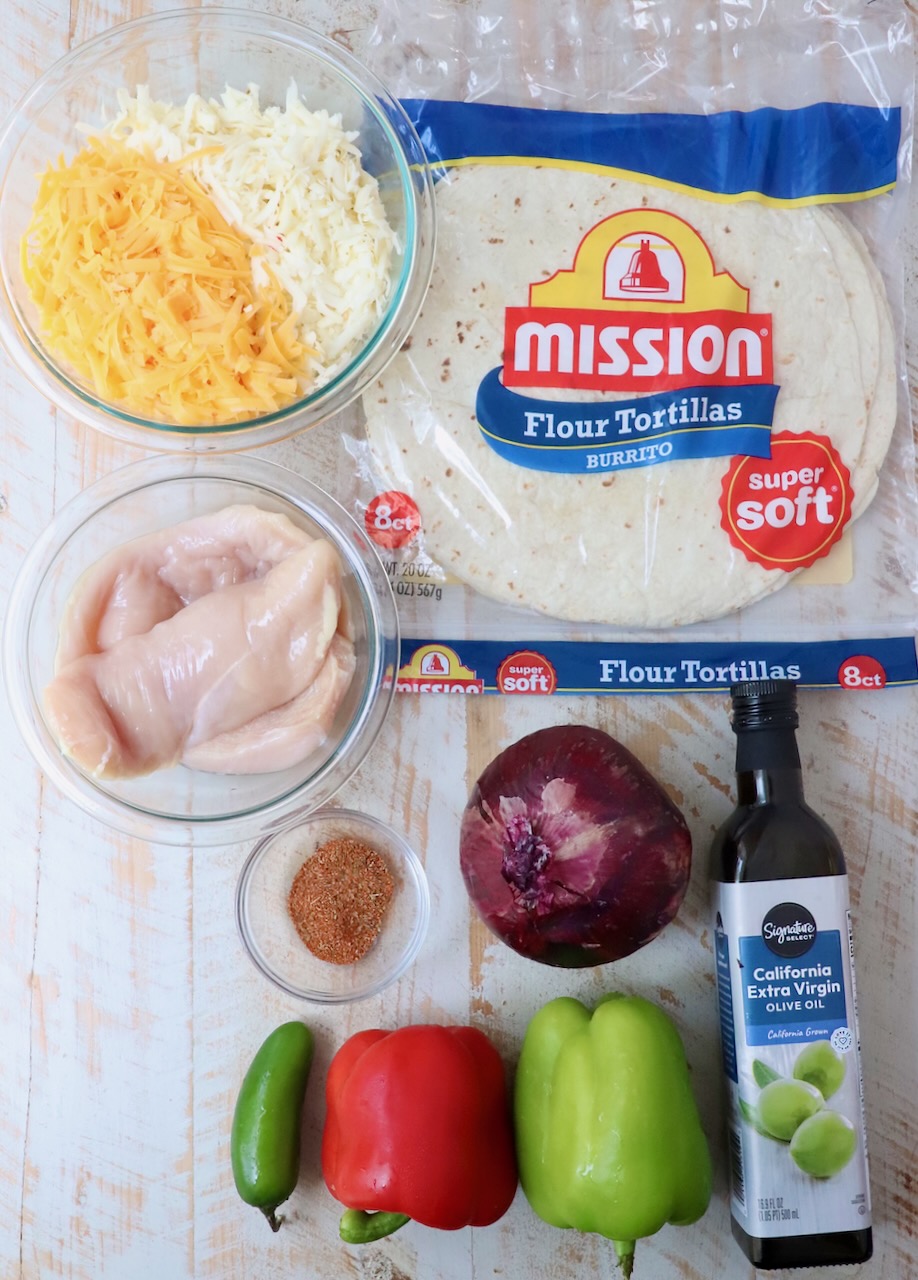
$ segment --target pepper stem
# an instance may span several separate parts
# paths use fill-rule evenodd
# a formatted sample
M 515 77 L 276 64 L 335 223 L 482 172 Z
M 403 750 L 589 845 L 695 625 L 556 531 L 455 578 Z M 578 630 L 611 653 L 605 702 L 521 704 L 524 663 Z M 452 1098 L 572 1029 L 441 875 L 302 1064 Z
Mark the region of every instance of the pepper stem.
M 618 1260 L 624 1280 L 630 1280 L 632 1274 L 634 1259 L 635 1241 L 617 1241 L 613 1241 Z
M 388 1236 L 406 1224 L 410 1219 L 409 1215 L 385 1211 L 371 1212 L 348 1208 L 342 1215 L 339 1226 L 340 1237 L 346 1243 L 358 1245 L 372 1242 Z
M 278 1218 L 275 1212 L 276 1206 L 271 1207 L 262 1207 L 261 1211 L 269 1224 L 273 1232 L 278 1232 L 284 1218 Z

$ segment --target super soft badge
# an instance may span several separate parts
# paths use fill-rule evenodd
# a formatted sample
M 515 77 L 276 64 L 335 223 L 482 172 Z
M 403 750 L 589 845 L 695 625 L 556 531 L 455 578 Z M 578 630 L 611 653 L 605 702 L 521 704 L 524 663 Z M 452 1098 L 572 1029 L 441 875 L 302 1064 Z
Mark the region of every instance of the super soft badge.
M 721 503 L 723 526 L 731 541 L 749 560 L 767 567 L 789 571 L 805 567 L 828 553 L 841 536 L 851 515 L 853 497 L 849 472 L 830 440 L 824 436 L 786 432 L 773 436 L 771 459 L 734 458 L 724 479 Z

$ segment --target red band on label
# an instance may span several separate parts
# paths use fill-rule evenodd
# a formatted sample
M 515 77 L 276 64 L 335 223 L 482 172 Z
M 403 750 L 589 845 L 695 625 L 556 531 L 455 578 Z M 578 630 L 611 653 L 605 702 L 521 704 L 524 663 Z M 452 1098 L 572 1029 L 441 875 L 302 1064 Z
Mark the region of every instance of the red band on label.
M 747 559 L 766 568 L 792 571 L 806 567 L 827 554 L 840 537 L 850 518 L 853 495 L 848 470 L 829 438 L 812 433 L 782 432 L 771 436 L 772 456 L 768 459 L 740 456 L 733 459 L 723 481 L 721 500 L 722 525 L 733 545 L 743 552 Z
M 714 310 L 695 313 L 598 310 L 542 307 L 507 307 L 505 319 L 503 383 L 509 387 L 567 387 L 602 390 L 655 391 L 705 385 L 745 385 L 772 382 L 771 315 Z
M 368 505 L 365 515 L 365 526 L 368 536 L 378 545 L 388 549 L 404 547 L 416 536 L 421 524 L 420 512 L 414 500 L 407 494 L 397 491 L 386 491 L 375 496 Z
M 496 673 L 496 682 L 498 690 L 505 694 L 533 694 L 546 695 L 554 693 L 557 686 L 557 676 L 553 665 L 539 652 L 524 650 L 510 655 L 501 662 Z

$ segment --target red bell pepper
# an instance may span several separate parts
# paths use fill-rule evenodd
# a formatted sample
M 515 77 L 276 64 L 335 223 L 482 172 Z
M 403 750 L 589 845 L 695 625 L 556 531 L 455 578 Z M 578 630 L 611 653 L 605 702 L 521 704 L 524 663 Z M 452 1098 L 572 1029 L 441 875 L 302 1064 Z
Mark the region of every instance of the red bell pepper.
M 411 1218 L 426 1226 L 448 1230 L 492 1224 L 508 1210 L 517 1188 L 517 1174 L 508 1096 L 502 1060 L 488 1038 L 475 1028 L 417 1024 L 391 1032 L 375 1029 L 353 1035 L 336 1054 L 329 1069 L 326 1086 L 327 1111 L 322 1144 L 322 1171 L 330 1193 L 349 1208 L 342 1218 L 341 1235 L 348 1243 L 363 1243 L 391 1233 Z

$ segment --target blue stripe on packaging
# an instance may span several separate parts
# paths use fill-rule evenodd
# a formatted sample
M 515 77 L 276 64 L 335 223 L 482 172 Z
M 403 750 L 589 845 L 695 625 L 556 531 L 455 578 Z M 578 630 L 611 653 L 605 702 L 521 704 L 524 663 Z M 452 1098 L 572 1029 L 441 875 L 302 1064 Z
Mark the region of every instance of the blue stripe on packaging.
M 799 976 L 784 980 L 758 979 L 754 976 L 780 966 L 780 958 L 770 951 L 760 936 L 740 937 L 738 941 L 739 966 L 742 973 L 742 994 L 747 1045 L 754 1046 L 778 1043 L 810 1042 L 814 1039 L 829 1039 L 834 1031 L 848 1026 L 840 934 L 838 930 L 819 930 L 817 937 L 800 961 L 789 960 L 789 968 L 799 967 Z M 825 975 L 815 979 L 808 976 L 806 970 L 822 970 Z
M 715 957 L 723 1066 L 726 1076 L 734 1082 L 738 1083 L 732 985 L 729 955 L 729 941 L 724 931 L 720 914 L 718 913 L 715 934 Z
M 918 683 L 915 637 L 909 637 L 865 638 L 812 642 L 715 642 L 649 643 L 602 641 L 508 641 L 402 638 L 401 661 L 403 671 L 416 651 L 426 645 L 449 648 L 482 681 L 482 693 L 498 693 L 497 672 L 502 663 L 520 650 L 537 654 L 549 663 L 556 674 L 556 694 L 615 694 L 723 692 L 739 680 L 788 678 L 805 687 L 844 688 L 871 694 L 880 688 Z M 400 691 L 426 691 L 411 681 L 405 681 Z M 538 684 L 532 689 L 518 688 L 517 693 L 538 693 Z M 430 692 L 448 691 L 440 685 Z
M 487 374 L 480 385 L 476 402 L 476 415 L 484 439 L 503 459 L 539 471 L 578 473 L 632 469 L 676 460 L 741 455 L 770 458 L 770 433 L 778 387 L 770 384 L 688 388 L 662 392 L 632 400 L 567 402 L 523 396 L 502 385 L 499 367 Z
M 435 166 L 509 157 L 595 166 L 653 181 L 729 198 L 754 195 L 781 202 L 856 198 L 890 188 L 896 181 L 901 122 L 900 109 L 825 102 L 788 110 L 765 108 L 709 114 L 642 113 L 620 114 L 576 112 L 430 99 L 403 99 L 403 104 L 417 130 L 430 160 Z

